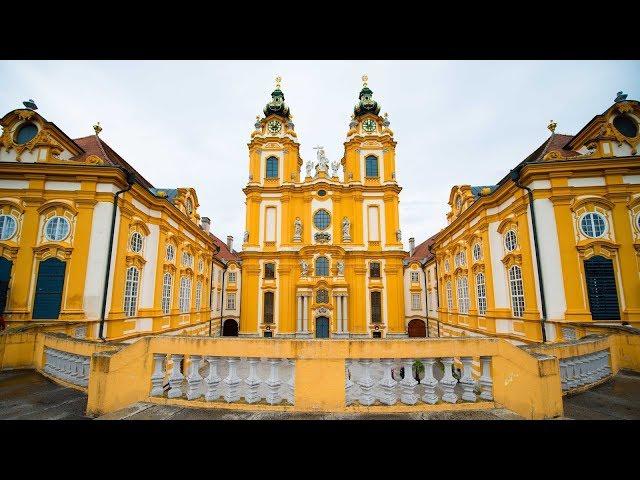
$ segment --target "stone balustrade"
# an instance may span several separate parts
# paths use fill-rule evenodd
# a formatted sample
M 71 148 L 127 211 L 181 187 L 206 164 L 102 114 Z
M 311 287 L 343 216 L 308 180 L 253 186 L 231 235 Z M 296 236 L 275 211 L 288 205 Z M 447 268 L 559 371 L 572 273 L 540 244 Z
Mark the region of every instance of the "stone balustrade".
M 45 347 L 45 357 L 44 372 L 54 377 L 69 383 L 83 387 L 87 387 L 89 382 L 90 360 L 89 356 L 80 355 Z
M 473 365 L 474 357 L 459 357 L 459 362 L 462 366 L 461 371 L 454 376 L 454 366 L 456 362 L 454 357 L 433 357 L 417 359 L 412 358 L 396 359 L 389 358 L 375 359 L 346 360 L 346 380 L 345 384 L 346 396 L 346 405 L 358 405 L 371 406 L 378 402 L 383 405 L 391 406 L 399 402 L 406 405 L 446 403 L 453 404 L 460 402 L 493 401 L 493 380 L 491 368 L 492 362 L 491 356 L 479 356 L 480 375 L 474 373 Z M 416 360 L 420 361 L 425 370 L 418 372 L 418 381 L 415 376 L 417 369 L 413 367 Z M 404 376 L 400 372 L 400 368 L 404 368 Z
M 563 358 L 559 359 L 561 384 L 563 393 L 597 382 L 611 375 L 610 360 L 610 351 L 607 349 L 582 355 Z
M 153 353 L 153 372 L 151 376 L 151 397 L 166 397 L 170 399 L 185 398 L 189 400 L 203 400 L 207 402 L 224 402 L 228 403 L 241 402 L 252 404 L 261 402 L 271 405 L 294 404 L 295 372 L 295 362 L 289 359 L 244 357 L 224 357 L 205 355 L 190 355 Z

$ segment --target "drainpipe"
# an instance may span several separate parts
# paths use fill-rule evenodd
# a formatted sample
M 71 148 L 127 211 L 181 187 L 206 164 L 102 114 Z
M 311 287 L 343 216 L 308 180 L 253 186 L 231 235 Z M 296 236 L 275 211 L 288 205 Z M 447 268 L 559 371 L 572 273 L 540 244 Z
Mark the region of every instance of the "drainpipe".
M 434 256 L 435 262 L 435 275 L 436 295 L 436 299 L 440 298 L 439 297 L 438 271 L 437 263 L 437 259 L 435 259 L 435 255 L 432 251 L 431 249 L 433 244 L 428 244 L 427 248 L 430 254 Z M 439 313 L 436 307 L 436 309 L 437 334 L 438 338 L 440 337 L 440 330 Z M 438 305 L 435 306 L 438 307 Z M 428 314 L 427 317 L 428 319 Z
M 135 177 L 122 168 L 121 171 L 125 174 L 127 183 L 128 184 L 126 188 L 115 193 L 113 201 L 113 207 L 109 243 L 107 255 L 107 262 L 104 281 L 102 304 L 98 338 L 103 341 L 106 341 L 103 335 L 106 312 L 107 293 L 108 289 L 111 264 L 116 216 L 118 204 L 118 196 L 130 190 L 135 182 Z
M 224 289 L 227 267 L 228 269 L 228 262 L 225 261 L 223 271 L 221 287 L 221 310 L 220 335 L 222 338 L 223 334 L 223 327 L 224 319 L 223 321 L 225 306 L 224 302 L 225 292 L 225 287 Z
M 426 273 L 423 269 L 427 266 L 425 261 L 424 266 L 421 261 L 420 263 L 421 267 L 422 267 L 423 279 L 425 296 L 426 320 L 426 331 L 427 337 L 428 339 L 430 335 L 429 332 L 429 314 L 428 297 L 427 282 L 426 277 L 427 277 Z
M 534 245 L 534 248 L 536 256 L 536 263 L 539 282 L 539 290 L 541 301 L 542 316 L 541 321 L 543 343 L 546 343 L 547 339 L 546 340 L 545 322 L 547 317 L 546 308 L 545 293 L 542 273 L 541 264 L 538 241 L 536 218 L 534 204 L 533 191 L 528 187 L 520 183 L 520 169 L 511 170 L 510 175 L 516 186 L 527 191 L 528 193 L 532 224 Z

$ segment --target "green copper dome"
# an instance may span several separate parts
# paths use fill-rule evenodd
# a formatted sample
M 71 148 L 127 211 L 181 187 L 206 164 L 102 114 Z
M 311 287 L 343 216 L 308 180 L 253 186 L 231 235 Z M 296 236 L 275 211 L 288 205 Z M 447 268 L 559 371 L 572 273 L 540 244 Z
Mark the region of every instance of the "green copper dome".
M 378 115 L 380 111 L 381 107 L 377 103 L 372 97 L 373 92 L 365 85 L 360 92 L 359 96 L 360 102 L 354 107 L 354 113 L 355 117 L 359 117 L 367 113 L 372 113 Z
M 284 95 L 282 91 L 277 87 L 271 94 L 272 98 L 271 102 L 267 103 L 263 110 L 265 117 L 275 114 L 285 119 L 289 119 L 290 115 L 289 107 L 285 104 L 284 99 Z

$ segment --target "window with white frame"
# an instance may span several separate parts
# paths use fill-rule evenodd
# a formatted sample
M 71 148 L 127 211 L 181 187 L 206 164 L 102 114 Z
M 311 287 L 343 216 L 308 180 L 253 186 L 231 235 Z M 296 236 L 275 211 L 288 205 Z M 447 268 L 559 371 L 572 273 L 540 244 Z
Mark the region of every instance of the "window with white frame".
M 479 261 L 482 257 L 482 251 L 480 243 L 474 243 L 472 252 L 474 261 Z
M 411 296 L 411 304 L 412 310 L 420 310 L 421 306 L 421 295 L 418 293 L 412 293 Z
M 446 291 L 447 303 L 448 311 L 450 312 L 453 308 L 452 290 L 451 281 L 447 281 L 446 286 Z
M 202 282 L 198 281 L 196 285 L 195 298 L 195 310 L 198 311 L 200 310 L 201 304 L 202 286 Z
M 173 277 L 171 273 L 165 273 L 163 276 L 162 304 L 162 312 L 166 315 L 170 313 L 171 305 L 171 298 L 173 281 Z
M 419 282 L 419 272 L 416 271 L 412 271 L 411 274 L 411 282 L 414 283 Z
M 227 296 L 227 307 L 226 305 L 227 310 L 235 310 L 236 306 L 236 300 L 235 293 L 228 293 Z
M 132 266 L 127 269 L 126 274 L 124 298 L 124 312 L 126 316 L 131 317 L 135 316 L 137 311 L 139 283 L 140 275 L 138 268 Z
M 523 316 L 525 306 L 523 285 L 521 268 L 515 264 L 509 270 L 509 279 L 511 296 L 512 310 L 513 316 L 519 318 Z
M 230 271 L 228 275 L 228 279 L 229 283 L 235 283 L 236 281 L 236 272 L 232 272 Z
M 0 215 L 0 240 L 8 240 L 12 238 L 15 234 L 17 229 L 17 223 L 15 218 L 11 215 Z
M 142 251 L 143 245 L 143 238 L 141 234 L 137 232 L 135 232 L 131 235 L 130 240 L 130 247 L 131 251 L 135 253 L 139 253 Z
M 485 315 L 487 306 L 486 292 L 485 281 L 485 277 L 483 273 L 478 273 L 476 276 L 476 285 L 477 307 L 479 315 Z
M 187 276 L 183 276 L 180 281 L 179 302 L 179 308 L 181 313 L 189 313 L 190 309 L 191 289 L 191 278 Z
M 582 217 L 580 223 L 581 230 L 584 235 L 591 238 L 598 238 L 603 236 L 606 231 L 607 225 L 607 221 L 605 217 L 601 214 L 597 212 L 589 212 Z
M 516 249 L 517 247 L 518 242 L 516 232 L 513 230 L 509 230 L 505 235 L 504 239 L 505 249 L 509 252 L 510 252 Z
M 458 311 L 462 314 L 468 314 L 469 310 L 470 301 L 469 300 L 468 279 L 465 275 L 457 279 Z
M 187 252 L 183 252 L 182 257 L 182 263 L 184 266 L 191 267 L 193 266 L 193 255 Z
M 169 261 L 173 261 L 175 257 L 175 248 L 172 244 L 168 244 L 166 247 L 166 260 Z
M 45 238 L 50 241 L 61 241 L 67 238 L 70 232 L 70 224 L 68 220 L 64 217 L 59 216 L 55 216 L 50 218 L 45 225 Z

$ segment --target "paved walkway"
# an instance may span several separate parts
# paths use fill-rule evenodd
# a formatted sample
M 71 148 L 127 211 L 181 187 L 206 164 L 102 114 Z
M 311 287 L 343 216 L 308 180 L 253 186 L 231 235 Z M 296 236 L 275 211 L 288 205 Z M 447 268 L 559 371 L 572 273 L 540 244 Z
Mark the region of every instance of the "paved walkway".
M 118 411 L 98 418 L 101 419 L 154 420 L 170 419 L 175 420 L 230 420 L 234 419 L 287 420 L 359 419 L 414 420 L 502 420 L 523 418 L 506 409 L 497 409 L 480 411 L 397 414 L 315 414 L 268 412 L 249 412 L 237 410 L 192 408 L 159 405 L 145 402 L 140 402 Z M 85 393 L 60 386 L 32 370 L 0 371 L 0 419 L 56 419 L 73 420 L 88 419 L 84 414 L 87 398 Z M 616 377 L 586 392 L 564 398 L 564 419 L 640 419 L 640 373 L 621 371 Z

